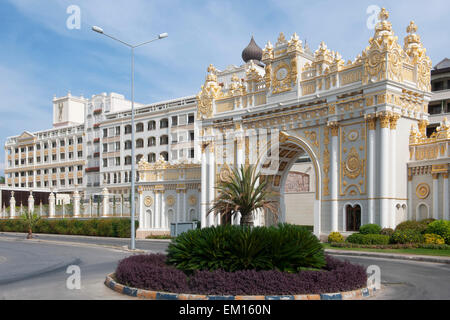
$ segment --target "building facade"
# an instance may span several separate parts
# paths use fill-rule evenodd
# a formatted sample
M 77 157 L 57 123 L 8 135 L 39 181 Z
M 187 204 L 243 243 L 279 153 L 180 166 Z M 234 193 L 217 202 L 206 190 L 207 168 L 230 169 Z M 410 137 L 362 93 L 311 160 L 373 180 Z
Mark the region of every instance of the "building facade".
M 373 223 L 392 228 L 406 219 L 439 218 L 449 219 L 449 195 L 448 182 L 450 127 L 444 115 L 448 113 L 449 65 L 447 58 L 433 69 L 414 22 L 410 23 L 402 46 L 393 32 L 388 13 L 384 8 L 368 45 L 354 60 L 344 61 L 339 53 L 330 50 L 323 42 L 314 53 L 295 34 L 287 40 L 282 32 L 273 46 L 269 41 L 264 49 L 259 48 L 253 38 L 241 54 L 245 64 L 218 70 L 212 64 L 208 68 L 205 82 L 197 95 L 148 105 L 138 104 L 136 110 L 137 207 L 139 220 L 138 237 L 168 233 L 172 222 L 198 221 L 204 227 L 223 223 L 209 212 L 216 196 L 216 182 L 228 179 L 232 166 L 255 164 L 280 204 L 278 212 L 254 212 L 255 225 L 270 225 L 280 221 L 313 225 L 315 235 L 325 235 L 332 231 L 354 232 L 363 224 Z M 116 196 L 129 197 L 131 158 L 131 103 L 118 94 L 101 94 L 90 99 L 68 96 L 54 100 L 54 129 L 7 138 L 6 146 L 6 182 L 9 188 L 45 189 L 60 193 L 81 192 L 88 203 L 78 216 L 111 215 L 109 201 Z M 101 195 L 102 202 L 93 207 L 91 197 Z M 239 214 L 232 223 L 239 223 Z M 121 213 L 126 205 L 122 202 Z

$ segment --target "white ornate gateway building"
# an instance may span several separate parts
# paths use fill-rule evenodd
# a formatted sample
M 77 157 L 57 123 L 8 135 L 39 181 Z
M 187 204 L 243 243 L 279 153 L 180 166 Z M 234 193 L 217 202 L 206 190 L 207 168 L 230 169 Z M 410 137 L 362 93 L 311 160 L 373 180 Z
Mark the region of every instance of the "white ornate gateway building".
M 280 207 L 278 220 L 314 226 L 315 235 L 324 235 L 332 231 L 350 232 L 358 230 L 360 225 L 373 223 L 392 228 L 403 220 L 429 218 L 450 219 L 448 178 L 449 162 L 450 123 L 444 117 L 434 132 L 427 136 L 428 105 L 432 97 L 430 82 L 431 64 L 413 21 L 407 27 L 403 45 L 394 34 L 387 11 L 383 9 L 369 44 L 354 60 L 345 62 L 338 52 L 331 51 L 323 42 L 314 53 L 294 35 L 288 39 L 281 33 L 275 44 L 268 42 L 262 51 L 252 39 L 242 54 L 245 64 L 238 67 L 232 66 L 220 71 L 210 64 L 205 82 L 197 96 L 172 101 L 173 106 L 166 107 L 164 113 L 157 107 L 140 106 L 143 129 L 138 174 L 139 237 L 168 233 L 172 222 L 200 221 L 202 227 L 224 223 L 208 213 L 216 196 L 215 186 L 218 181 L 228 179 L 232 166 L 255 164 L 279 199 Z M 107 130 L 98 139 L 105 149 L 97 151 L 100 159 L 92 181 L 99 187 L 126 193 L 129 180 L 127 153 L 120 149 L 126 139 L 129 110 L 104 115 L 97 127 Z M 271 212 L 254 212 L 255 225 L 271 225 L 277 220 Z M 146 132 L 155 128 L 157 123 L 168 139 L 147 137 Z M 86 122 L 73 127 L 73 144 L 87 127 Z M 14 143 L 5 145 L 8 152 L 32 137 L 21 135 Z M 23 178 L 9 175 L 6 183 L 29 182 L 30 173 Z M 152 152 L 150 148 L 163 142 L 171 148 Z M 22 159 L 22 153 L 17 157 L 13 151 L 6 160 Z M 189 133 L 180 138 L 179 125 Z M 19 171 L 7 165 L 7 174 Z M 80 175 L 86 180 L 86 170 Z M 240 222 L 237 216 L 233 223 Z

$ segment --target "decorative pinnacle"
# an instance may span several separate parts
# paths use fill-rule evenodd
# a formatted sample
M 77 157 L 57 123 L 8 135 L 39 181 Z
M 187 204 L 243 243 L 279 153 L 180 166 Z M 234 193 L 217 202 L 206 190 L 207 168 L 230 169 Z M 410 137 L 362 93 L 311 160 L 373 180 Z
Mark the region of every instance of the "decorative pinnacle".
M 389 12 L 384 8 L 382 8 L 379 14 L 379 18 L 381 21 L 385 21 L 388 20 L 389 16 Z
M 407 33 L 412 34 L 417 32 L 418 28 L 414 21 L 411 21 L 408 27 L 407 28 Z

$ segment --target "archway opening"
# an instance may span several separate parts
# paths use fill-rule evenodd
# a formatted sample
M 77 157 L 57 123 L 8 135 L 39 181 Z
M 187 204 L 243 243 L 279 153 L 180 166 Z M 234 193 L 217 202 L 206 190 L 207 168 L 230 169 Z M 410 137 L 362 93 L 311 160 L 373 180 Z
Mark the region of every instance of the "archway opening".
M 350 206 L 352 205 L 347 205 L 346 208 L 346 231 L 359 231 L 359 229 L 361 225 L 361 209 L 360 205 Z
M 310 227 L 318 237 L 320 233 L 321 197 L 320 190 L 320 172 L 318 159 L 309 145 L 300 138 L 282 132 L 280 135 L 280 144 L 274 147 L 278 148 L 276 172 L 267 174 L 264 174 L 266 168 L 272 168 L 273 164 L 270 155 L 272 152 L 268 152 L 267 158 L 260 162 L 260 169 L 263 176 L 266 180 L 268 189 L 274 192 L 275 196 L 279 202 L 279 211 L 277 217 L 269 212 L 265 213 L 262 223 L 266 225 L 272 225 L 279 222 L 283 222 Z

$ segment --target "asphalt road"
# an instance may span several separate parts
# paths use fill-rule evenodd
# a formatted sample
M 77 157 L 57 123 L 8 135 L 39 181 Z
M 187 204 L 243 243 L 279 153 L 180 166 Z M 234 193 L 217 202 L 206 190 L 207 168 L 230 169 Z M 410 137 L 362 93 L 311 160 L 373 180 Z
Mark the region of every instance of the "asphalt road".
M 130 240 L 89 238 L 78 238 L 61 236 L 57 237 L 49 236 L 52 242 L 32 242 L 24 240 L 24 235 L 0 234 L 0 299 L 134 299 L 129 297 L 120 295 L 105 287 L 103 283 L 106 274 L 113 272 L 119 260 L 134 253 L 118 248 L 126 244 Z M 450 299 L 450 265 L 400 260 L 392 260 L 368 257 L 336 256 L 336 258 L 347 260 L 367 266 L 372 265 L 378 265 L 381 270 L 382 291 L 378 293 L 373 299 L 405 300 L 414 299 Z M 71 274 L 66 273 L 67 267 L 71 265 L 76 265 L 80 267 L 81 279 L 81 289 L 68 289 L 66 283 Z M 138 248 L 156 252 L 164 252 L 169 242 L 159 241 L 143 241 L 138 243 Z M 101 243 L 108 246 L 117 245 L 116 249 L 109 247 L 101 247 Z M 47 236 L 39 236 L 40 240 L 44 240 Z M 75 245 L 76 240 L 81 243 Z

